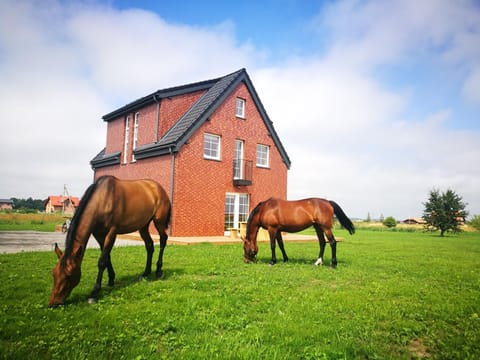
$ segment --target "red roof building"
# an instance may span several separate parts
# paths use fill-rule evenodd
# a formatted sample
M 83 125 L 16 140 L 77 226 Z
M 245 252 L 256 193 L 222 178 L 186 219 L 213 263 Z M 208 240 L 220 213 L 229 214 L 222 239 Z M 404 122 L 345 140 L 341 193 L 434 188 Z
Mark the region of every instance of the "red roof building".
M 59 195 L 61 196 L 49 196 L 45 201 L 45 212 L 47 213 L 60 212 L 73 215 L 74 211 L 78 206 L 80 201 L 78 197 L 66 196 Z

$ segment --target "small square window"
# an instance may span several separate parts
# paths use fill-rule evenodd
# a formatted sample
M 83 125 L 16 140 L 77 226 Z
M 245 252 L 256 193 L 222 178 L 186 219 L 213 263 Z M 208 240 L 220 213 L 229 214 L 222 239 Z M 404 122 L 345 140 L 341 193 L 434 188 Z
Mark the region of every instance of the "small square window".
M 220 136 L 209 134 L 205 133 L 207 134 L 204 134 L 204 158 L 207 159 L 220 160 Z
M 240 98 L 237 98 L 236 101 L 236 111 L 235 113 L 237 117 L 245 119 L 245 100 Z
M 265 145 L 257 144 L 256 149 L 256 165 L 257 167 L 261 167 L 268 168 L 269 166 L 269 146 Z

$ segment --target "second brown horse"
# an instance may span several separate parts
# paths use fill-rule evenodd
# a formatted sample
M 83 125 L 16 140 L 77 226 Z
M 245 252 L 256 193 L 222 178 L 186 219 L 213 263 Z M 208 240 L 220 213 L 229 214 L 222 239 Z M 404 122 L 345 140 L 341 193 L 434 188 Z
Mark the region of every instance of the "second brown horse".
M 162 273 L 163 255 L 167 240 L 166 229 L 169 225 L 171 210 L 171 205 L 168 196 L 162 187 L 156 182 L 152 180 L 120 180 L 112 176 L 105 176 L 100 178 L 88 188 L 82 198 L 70 225 L 67 235 L 64 253 L 55 243 L 55 251 L 59 260 L 53 271 L 53 287 L 48 306 L 53 307 L 62 304 L 80 280 L 81 274 L 81 265 L 87 243 L 92 233 L 101 247 L 101 255 L 98 261 L 98 273 L 95 285 L 89 297 L 89 302 L 94 302 L 98 297 L 101 288 L 102 278 L 104 270 L 108 269 L 109 285 L 113 285 L 115 276 L 110 256 L 117 234 L 129 233 L 138 230 L 144 242 L 147 253 L 147 259 L 143 276 L 148 276 L 151 272 L 152 258 L 154 250 L 154 244 L 149 232 L 149 224 L 153 222 L 160 236 L 160 251 L 157 264 L 156 275 L 160 277 Z
M 335 215 L 342 226 L 346 228 L 352 235 L 355 231 L 354 226 L 350 220 L 345 214 L 338 204 L 333 201 L 317 198 L 312 198 L 294 201 L 289 201 L 273 198 L 267 200 L 259 203 L 251 212 L 248 219 L 246 233 L 246 238 L 242 238 L 244 245 L 244 262 L 250 262 L 255 261 L 258 248 L 256 237 L 260 228 L 266 229 L 269 233 L 272 256 L 270 263 L 272 265 L 276 264 L 275 243 L 276 240 L 282 253 L 284 261 L 288 261 L 288 257 L 285 251 L 281 232 L 297 232 L 305 229 L 311 226 L 315 228 L 319 242 L 320 248 L 320 253 L 315 265 L 323 264 L 323 258 L 326 242 L 324 234 L 327 236 L 332 252 L 332 258 L 331 265 L 334 269 L 337 265 L 336 252 L 336 241 L 332 232 L 333 222 L 333 216 Z

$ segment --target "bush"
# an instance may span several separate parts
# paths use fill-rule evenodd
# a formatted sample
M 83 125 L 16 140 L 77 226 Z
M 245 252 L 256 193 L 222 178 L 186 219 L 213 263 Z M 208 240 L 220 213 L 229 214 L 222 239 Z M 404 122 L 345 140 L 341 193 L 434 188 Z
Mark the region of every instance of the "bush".
M 467 223 L 476 229 L 476 230 L 480 230 L 480 215 L 474 215 L 472 219 Z
M 382 223 L 385 226 L 389 228 L 393 228 L 396 227 L 397 223 L 397 222 L 392 216 L 388 216 L 390 217 L 385 218 Z

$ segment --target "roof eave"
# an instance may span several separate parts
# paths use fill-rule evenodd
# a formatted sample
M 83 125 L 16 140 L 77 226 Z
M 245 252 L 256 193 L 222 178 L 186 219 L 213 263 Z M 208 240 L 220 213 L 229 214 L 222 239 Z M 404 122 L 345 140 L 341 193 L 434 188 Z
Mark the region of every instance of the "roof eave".
M 90 162 L 92 169 L 96 169 L 109 166 L 116 165 L 120 164 L 120 158 L 121 152 L 116 152 L 111 154 L 100 156 L 98 156 L 90 161 Z
M 102 119 L 107 122 L 111 121 L 121 116 L 135 111 L 141 108 L 155 103 L 162 99 L 181 95 L 187 93 L 209 89 L 218 79 L 209 80 L 170 88 L 159 90 L 123 106 L 103 116 Z

